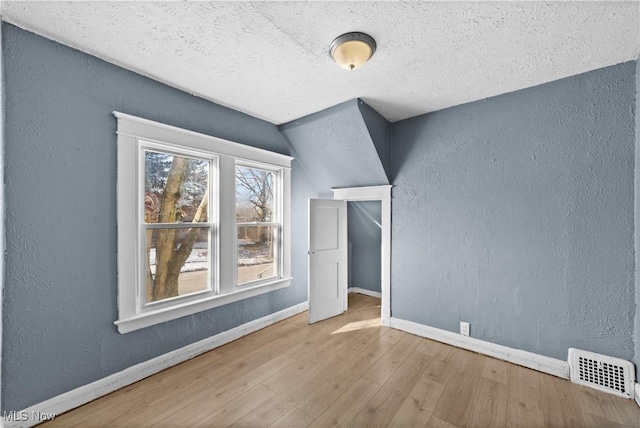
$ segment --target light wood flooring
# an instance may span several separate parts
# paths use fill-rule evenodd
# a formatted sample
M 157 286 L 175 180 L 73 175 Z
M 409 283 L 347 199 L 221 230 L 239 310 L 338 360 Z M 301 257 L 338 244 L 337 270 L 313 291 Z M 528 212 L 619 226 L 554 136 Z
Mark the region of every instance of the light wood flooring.
M 498 360 L 380 326 L 380 300 L 352 293 L 347 314 L 311 326 L 307 325 L 307 313 L 300 314 L 150 377 L 60 416 L 42 427 L 85 427 L 89 426 L 128 427 L 162 426 L 253 427 L 319 427 L 342 426 L 367 427 L 462 427 L 467 426 L 506 427 L 550 426 L 567 427 L 640 427 L 640 409 L 634 402 L 573 384 L 568 381 Z

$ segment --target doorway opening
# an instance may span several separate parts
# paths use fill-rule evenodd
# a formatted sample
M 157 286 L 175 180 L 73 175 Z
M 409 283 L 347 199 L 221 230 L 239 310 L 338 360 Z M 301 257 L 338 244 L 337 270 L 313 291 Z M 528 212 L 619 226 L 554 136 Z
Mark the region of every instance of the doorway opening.
M 348 252 L 348 291 L 368 295 L 374 297 L 381 298 L 381 254 L 382 236 L 381 201 L 347 201 L 347 210 Z
M 390 285 L 391 260 L 391 185 L 384 185 L 380 186 L 376 186 L 345 188 L 332 189 L 335 200 L 343 200 L 349 202 L 358 202 L 371 201 L 380 203 L 380 240 L 381 244 L 377 247 L 380 252 L 380 287 L 381 309 L 381 321 L 383 326 L 389 326 L 391 314 L 391 283 Z M 345 311 L 347 308 L 347 300 L 345 297 Z

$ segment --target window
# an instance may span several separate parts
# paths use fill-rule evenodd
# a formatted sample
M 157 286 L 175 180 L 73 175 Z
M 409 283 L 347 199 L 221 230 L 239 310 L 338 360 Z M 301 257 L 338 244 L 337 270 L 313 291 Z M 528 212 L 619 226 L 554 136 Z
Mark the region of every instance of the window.
M 285 287 L 290 284 L 289 216 L 290 196 L 290 157 L 115 112 L 118 122 L 118 319 L 115 323 L 120 332 L 124 333 Z
M 141 225 L 144 249 L 144 279 L 140 293 L 143 308 L 178 297 L 214 290 L 215 271 L 211 262 L 214 223 L 209 200 L 215 200 L 211 195 L 212 174 L 217 157 L 197 158 L 185 151 L 177 150 L 173 153 L 162 151 L 162 146 L 141 140 L 140 147 L 144 164 L 144 191 L 139 202 L 144 210 L 143 220 Z

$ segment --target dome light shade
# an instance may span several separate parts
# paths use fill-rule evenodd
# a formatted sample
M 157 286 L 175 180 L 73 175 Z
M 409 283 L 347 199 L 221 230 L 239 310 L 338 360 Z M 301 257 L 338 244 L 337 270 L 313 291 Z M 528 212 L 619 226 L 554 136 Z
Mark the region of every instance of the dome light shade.
M 376 50 L 376 44 L 374 39 L 370 36 L 366 34 L 358 32 L 350 32 L 337 37 L 331 44 L 330 49 L 330 55 L 339 66 L 348 70 L 354 70 L 360 67 L 369 60 Z

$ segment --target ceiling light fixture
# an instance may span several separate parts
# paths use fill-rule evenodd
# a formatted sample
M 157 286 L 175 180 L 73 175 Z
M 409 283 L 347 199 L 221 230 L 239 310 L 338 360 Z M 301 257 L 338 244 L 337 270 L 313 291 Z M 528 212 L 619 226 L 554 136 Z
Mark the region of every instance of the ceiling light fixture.
M 354 70 L 360 67 L 370 59 L 376 50 L 376 42 L 372 37 L 364 33 L 358 32 L 349 32 L 338 37 L 331 43 L 330 50 L 330 55 L 339 66 L 348 70 Z

